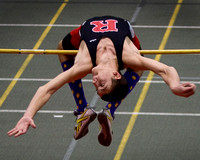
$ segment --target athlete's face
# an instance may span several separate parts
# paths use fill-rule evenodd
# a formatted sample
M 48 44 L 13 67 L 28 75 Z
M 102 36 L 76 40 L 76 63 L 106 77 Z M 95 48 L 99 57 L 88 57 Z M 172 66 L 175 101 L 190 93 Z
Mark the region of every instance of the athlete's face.
M 96 89 L 98 95 L 101 97 L 106 94 L 110 92 L 112 84 L 112 78 L 113 76 L 112 71 L 104 69 L 99 69 L 98 67 L 94 67 L 92 70 L 93 79 L 93 83 Z

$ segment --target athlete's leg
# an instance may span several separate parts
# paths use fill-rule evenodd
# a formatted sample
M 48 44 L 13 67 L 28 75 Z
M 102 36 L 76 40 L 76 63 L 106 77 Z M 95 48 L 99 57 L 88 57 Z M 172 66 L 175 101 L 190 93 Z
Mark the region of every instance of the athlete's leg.
M 80 114 L 80 113 L 84 112 L 84 110 L 87 106 L 88 104 L 85 97 L 82 85 L 81 79 L 80 79 L 78 80 L 77 80 L 73 82 L 69 83 L 69 85 L 75 100 L 77 106 L 77 110 L 75 112 L 76 114 Z M 74 63 L 74 56 L 58 55 L 63 69 L 63 71 L 65 71 L 72 67 Z M 63 49 L 62 45 L 62 41 L 60 41 L 57 48 L 58 49 L 62 50 Z

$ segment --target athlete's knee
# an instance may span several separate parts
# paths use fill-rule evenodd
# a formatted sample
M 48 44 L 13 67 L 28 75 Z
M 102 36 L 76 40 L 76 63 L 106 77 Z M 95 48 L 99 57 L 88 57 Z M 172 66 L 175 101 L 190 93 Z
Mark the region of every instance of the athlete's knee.
M 58 59 L 59 57 L 60 62 L 64 62 L 70 59 L 74 59 L 74 56 L 67 55 L 63 54 L 58 54 Z M 63 47 L 62 40 L 58 43 L 57 48 L 59 50 L 64 50 Z
M 59 50 L 63 50 L 62 40 L 60 41 L 59 42 L 57 46 L 58 51 Z

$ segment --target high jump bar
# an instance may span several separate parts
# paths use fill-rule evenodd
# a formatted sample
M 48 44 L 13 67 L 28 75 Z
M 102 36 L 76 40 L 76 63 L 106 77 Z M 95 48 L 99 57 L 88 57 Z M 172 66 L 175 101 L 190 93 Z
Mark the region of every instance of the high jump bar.
M 53 50 L 37 49 L 0 49 L 0 53 L 9 54 L 57 54 L 72 55 L 76 55 L 78 51 L 79 50 Z M 140 50 L 140 53 L 143 54 L 149 55 L 150 54 L 200 54 L 200 49 L 176 49 L 172 50 Z

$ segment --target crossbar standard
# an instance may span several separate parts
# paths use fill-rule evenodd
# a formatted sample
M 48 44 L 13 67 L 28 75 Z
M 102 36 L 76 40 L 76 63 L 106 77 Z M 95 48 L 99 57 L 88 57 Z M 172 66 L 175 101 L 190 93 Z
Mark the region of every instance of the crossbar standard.
M 5 54 L 59 54 L 72 55 L 76 55 L 78 51 L 79 50 L 53 50 L 37 49 L 0 49 L 0 53 Z M 140 53 L 143 54 L 200 54 L 200 49 L 177 49 L 173 50 L 140 50 Z

